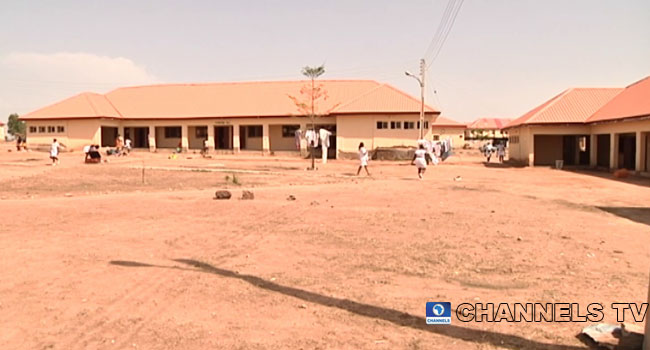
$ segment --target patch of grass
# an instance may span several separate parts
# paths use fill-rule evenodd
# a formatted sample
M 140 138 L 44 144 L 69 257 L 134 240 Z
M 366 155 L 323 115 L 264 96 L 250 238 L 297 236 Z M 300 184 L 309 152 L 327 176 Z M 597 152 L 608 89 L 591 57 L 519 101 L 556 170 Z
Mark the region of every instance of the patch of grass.
M 235 185 L 241 185 L 241 183 L 238 177 L 237 177 L 235 173 L 231 174 L 233 175 L 226 175 L 225 178 L 226 183 L 230 183 L 230 182 Z

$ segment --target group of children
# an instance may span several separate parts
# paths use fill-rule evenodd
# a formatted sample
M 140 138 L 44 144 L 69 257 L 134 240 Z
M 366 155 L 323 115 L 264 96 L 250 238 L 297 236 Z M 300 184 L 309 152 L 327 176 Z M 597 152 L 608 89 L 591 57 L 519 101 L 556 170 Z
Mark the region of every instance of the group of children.
M 433 149 L 427 149 L 426 145 L 431 145 L 431 143 L 423 142 L 418 142 L 418 147 L 414 153 L 411 163 L 411 165 L 415 165 L 417 169 L 419 179 L 423 179 L 424 174 L 427 168 L 430 163 L 436 164 L 438 163 L 436 155 L 434 153 Z M 359 145 L 359 157 L 360 163 L 356 175 L 358 176 L 363 168 L 366 172 L 369 177 L 370 175 L 368 165 L 369 154 L 362 141 Z
M 420 140 L 412 158 L 411 165 L 415 165 L 417 169 L 419 179 L 423 179 L 424 174 L 429 164 L 438 164 L 438 157 L 443 160 L 451 154 L 450 150 L 443 151 L 442 155 L 439 154 L 439 149 L 435 148 L 432 143 L 424 140 Z M 503 164 L 505 155 L 505 144 L 499 143 L 495 148 L 491 144 L 487 144 L 484 150 L 484 153 L 487 158 L 487 162 L 490 162 L 490 159 L 493 152 L 497 154 L 499 161 Z M 362 169 L 364 169 L 369 177 L 368 162 L 369 154 L 362 141 L 359 145 L 359 155 L 360 163 L 356 175 L 359 175 Z M 443 143 L 443 149 L 445 146 Z
M 495 148 L 491 143 L 489 143 L 485 146 L 484 150 L 484 154 L 486 158 L 488 163 L 490 162 L 492 154 L 496 152 L 498 158 L 500 163 L 504 163 L 505 153 L 505 144 L 499 142 Z
M 84 163 L 101 163 L 100 145 L 88 145 L 84 147 L 83 151 L 85 155 Z M 127 139 L 125 142 L 119 135 L 116 139 L 116 145 L 115 149 L 109 149 L 107 152 L 108 155 L 127 155 L 131 150 L 131 140 Z M 55 138 L 50 147 L 50 158 L 52 161 L 52 166 L 60 165 L 59 154 L 62 148 L 66 148 L 66 146 Z

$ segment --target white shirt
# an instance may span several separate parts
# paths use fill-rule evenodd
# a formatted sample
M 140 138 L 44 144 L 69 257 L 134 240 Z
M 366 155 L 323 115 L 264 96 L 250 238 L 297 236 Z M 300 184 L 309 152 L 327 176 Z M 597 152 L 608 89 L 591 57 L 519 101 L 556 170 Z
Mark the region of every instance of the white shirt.
M 425 149 L 417 149 L 415 152 L 416 159 L 419 158 L 425 159 L 427 152 Z
M 365 147 L 361 147 L 359 150 L 359 154 L 360 164 L 362 166 L 367 166 L 368 160 L 368 153 Z
M 51 146 L 51 151 L 50 149 L 51 156 L 55 157 L 58 156 L 59 150 L 59 143 L 57 142 L 53 142 Z
M 319 134 L 321 142 L 322 147 L 327 148 L 329 148 L 330 144 L 329 142 L 329 138 L 331 134 L 332 133 L 323 128 L 322 127 L 319 131 Z

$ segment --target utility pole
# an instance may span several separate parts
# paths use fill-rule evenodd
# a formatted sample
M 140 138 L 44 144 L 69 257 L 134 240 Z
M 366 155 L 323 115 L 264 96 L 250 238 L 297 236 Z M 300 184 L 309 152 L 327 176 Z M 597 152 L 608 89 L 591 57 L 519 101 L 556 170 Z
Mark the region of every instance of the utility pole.
M 315 112 L 314 99 L 315 101 L 314 94 L 314 79 L 315 79 L 312 75 L 311 80 L 311 127 L 314 134 L 314 136 L 316 131 L 315 128 Z M 315 170 L 315 153 L 314 155 L 316 145 L 314 145 L 315 139 L 311 142 L 311 170 Z
M 425 60 L 424 58 L 420 60 L 420 77 L 421 95 L 421 99 L 420 122 L 420 135 L 419 139 L 424 139 L 424 108 L 425 76 L 426 67 L 425 63 Z
M 425 81 L 425 72 L 426 70 L 425 59 L 420 59 L 420 77 L 416 76 L 408 71 L 405 72 L 406 75 L 411 77 L 417 80 L 420 86 L 421 90 L 421 105 L 420 111 L 419 134 L 419 139 L 424 139 L 424 103 Z

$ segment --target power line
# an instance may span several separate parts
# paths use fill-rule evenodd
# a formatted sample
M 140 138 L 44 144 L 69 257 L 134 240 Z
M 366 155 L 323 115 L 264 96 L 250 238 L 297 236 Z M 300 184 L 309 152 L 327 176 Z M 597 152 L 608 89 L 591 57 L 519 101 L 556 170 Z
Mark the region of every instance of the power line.
M 436 51 L 433 57 L 431 58 L 427 68 L 429 68 L 436 59 L 438 56 L 451 31 L 461 7 L 462 7 L 464 0 L 460 0 L 458 5 L 455 9 L 455 11 L 452 16 L 450 24 L 448 26 L 443 38 L 441 42 L 438 46 Z
M 446 24 L 449 19 L 450 14 L 454 4 L 456 0 L 448 0 L 447 5 L 443 14 L 440 22 L 434 35 L 427 48 L 423 57 L 427 58 L 431 53 L 433 49 L 439 41 L 442 33 L 442 28 L 446 27 Z
M 436 32 L 425 54 L 425 58 L 431 56 L 428 60 L 427 70 L 432 65 L 440 53 L 449 35 L 464 1 L 465 0 L 449 0 L 447 7 Z

